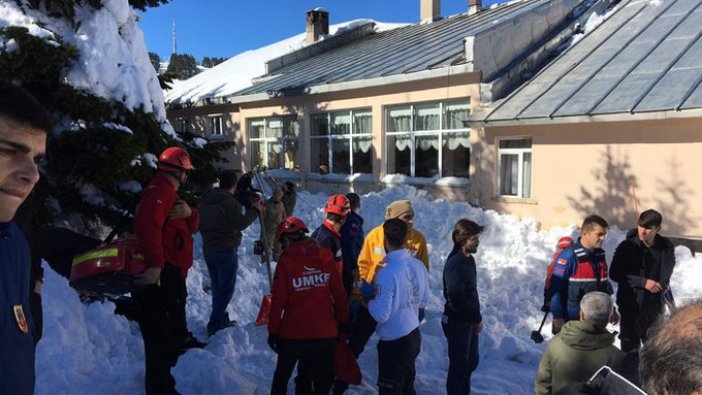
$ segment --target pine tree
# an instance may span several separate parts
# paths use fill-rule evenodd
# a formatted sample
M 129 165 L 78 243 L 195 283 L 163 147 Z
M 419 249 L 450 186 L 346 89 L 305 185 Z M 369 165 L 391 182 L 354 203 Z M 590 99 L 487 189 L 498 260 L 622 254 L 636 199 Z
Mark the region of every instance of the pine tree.
M 186 79 L 196 75 L 199 71 L 197 67 L 197 62 L 193 56 L 189 54 L 175 54 L 175 53 L 170 56 L 169 65 L 166 72 L 173 75 L 178 79 Z
M 149 57 L 151 62 L 154 67 L 155 71 L 159 74 L 160 74 L 160 67 L 161 59 L 159 55 L 157 53 L 153 52 L 148 52 Z

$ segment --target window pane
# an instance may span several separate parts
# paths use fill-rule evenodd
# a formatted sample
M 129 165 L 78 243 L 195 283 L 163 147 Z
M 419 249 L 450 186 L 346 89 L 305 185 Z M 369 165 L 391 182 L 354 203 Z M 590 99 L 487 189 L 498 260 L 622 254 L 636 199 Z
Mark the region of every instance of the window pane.
M 523 155 L 523 172 L 522 176 L 524 181 L 522 181 L 523 185 L 522 197 L 526 198 L 530 198 L 531 196 L 531 153 L 525 152 Z
M 531 148 L 531 139 L 508 139 L 504 140 L 500 140 L 499 143 L 499 148 Z
M 354 125 L 353 134 L 372 134 L 372 115 L 371 111 L 358 111 L 354 113 Z
M 311 172 L 318 172 L 321 174 L 327 174 L 329 169 L 328 140 L 327 138 L 310 138 L 311 145 L 310 149 L 311 153 Z
M 500 157 L 500 195 L 517 196 L 518 192 L 518 155 L 514 154 L 502 154 Z
M 388 110 L 388 120 L 387 131 L 389 132 L 410 131 L 411 121 L 411 109 L 410 105 L 405 107 L 400 107 L 392 108 Z
M 460 103 L 448 103 L 444 104 L 444 118 L 443 129 L 461 129 L 465 128 L 464 124 L 463 122 L 467 120 L 470 114 L 470 104 L 466 102 L 462 102 Z
M 296 117 L 292 116 L 283 118 L 283 132 L 285 136 L 299 136 L 299 125 Z
M 440 108 L 438 103 L 434 104 L 424 104 L 415 106 L 415 131 L 430 130 L 439 130 L 440 126 Z
M 439 152 L 438 154 L 439 142 L 439 138 L 437 134 L 432 136 L 415 136 L 415 177 L 433 177 L 438 174 L 439 169 L 438 164 Z
M 280 141 L 268 141 L 267 144 L 268 160 L 267 167 L 273 169 L 277 169 L 282 168 L 284 164 L 283 159 L 283 152 L 282 145 Z
M 259 138 L 264 137 L 265 121 L 265 120 L 260 119 L 262 120 L 253 120 L 250 122 L 250 126 L 249 131 L 250 138 Z
M 264 143 L 260 141 L 251 141 L 250 144 L 251 148 L 252 162 L 252 166 L 265 166 L 264 159 Z
M 350 133 L 351 119 L 350 113 L 347 111 L 343 112 L 333 113 L 331 115 L 331 134 L 339 135 L 348 134 Z
M 351 167 L 350 166 L 350 144 L 348 138 L 334 138 L 332 141 L 332 172 L 338 174 L 350 174 Z
M 411 141 L 409 135 L 387 135 L 387 153 L 388 157 L 387 162 L 387 174 L 404 174 L 410 177 L 411 156 L 410 145 Z
M 327 114 L 316 114 L 312 116 L 311 123 L 312 123 L 311 128 L 311 136 L 325 136 L 329 134 L 328 129 L 328 118 Z
M 470 158 L 469 132 L 461 133 L 445 133 L 443 137 L 442 150 L 442 177 L 460 177 L 469 178 Z
M 279 118 L 267 118 L 267 124 L 266 137 L 282 137 L 283 133 L 283 121 Z
M 362 137 L 354 136 L 352 144 L 353 150 L 353 173 L 365 173 L 372 174 L 372 155 L 373 151 L 372 146 L 372 136 L 366 136 Z
M 298 149 L 298 141 L 295 139 L 285 139 L 284 142 L 285 149 L 284 152 L 284 165 L 286 169 L 293 169 L 296 164 L 300 165 L 299 164 L 297 159 Z

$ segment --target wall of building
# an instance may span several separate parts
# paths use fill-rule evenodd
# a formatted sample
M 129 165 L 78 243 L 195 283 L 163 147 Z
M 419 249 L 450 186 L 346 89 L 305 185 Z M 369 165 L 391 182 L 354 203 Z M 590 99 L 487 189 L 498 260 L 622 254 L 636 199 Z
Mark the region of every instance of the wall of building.
M 702 210 L 696 205 L 702 198 L 702 186 L 697 179 L 702 163 L 702 119 L 675 119 L 673 120 L 500 127 L 488 127 L 483 131 L 485 138 L 479 149 L 481 153 L 481 175 L 473 180 L 475 199 L 486 207 L 520 216 L 536 218 L 545 227 L 579 224 L 587 214 L 596 213 L 623 229 L 635 226 L 634 190 L 637 196 L 639 210 L 654 208 L 664 215 L 663 233 L 673 235 L 702 236 Z M 528 136 L 532 138 L 533 165 L 532 170 L 532 197 L 528 199 L 496 198 L 497 162 L 497 140 L 507 136 Z

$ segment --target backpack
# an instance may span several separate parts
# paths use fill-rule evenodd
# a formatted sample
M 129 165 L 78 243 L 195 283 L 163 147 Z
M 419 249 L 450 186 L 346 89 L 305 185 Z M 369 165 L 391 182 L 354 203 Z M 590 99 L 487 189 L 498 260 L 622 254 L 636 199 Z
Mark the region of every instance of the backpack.
M 544 283 L 544 302 L 541 308 L 541 312 L 550 312 L 551 296 L 550 289 L 552 273 L 557 259 L 561 252 L 567 248 L 571 247 L 574 243 L 573 239 L 569 236 L 564 236 L 559 239 L 557 244 L 557 248 L 550 262 L 547 266 L 547 270 Z

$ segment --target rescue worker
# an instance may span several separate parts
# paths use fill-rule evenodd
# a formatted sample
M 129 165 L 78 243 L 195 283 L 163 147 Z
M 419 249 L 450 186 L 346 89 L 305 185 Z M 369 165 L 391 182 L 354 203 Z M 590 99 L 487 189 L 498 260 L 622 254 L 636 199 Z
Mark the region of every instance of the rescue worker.
M 343 264 L 340 229 L 343 225 L 350 210 L 350 204 L 348 199 L 342 194 L 336 194 L 329 197 L 325 206 L 324 210 L 326 217 L 324 221 L 313 233 L 311 237 L 319 242 L 322 247 L 329 249 L 333 256 L 335 261 L 335 265 L 339 274 L 343 274 Z
M 294 209 L 296 205 L 297 198 L 297 194 L 296 187 L 294 183 L 290 181 L 285 181 L 283 189 L 284 194 L 281 200 L 285 208 L 285 213 L 286 218 L 294 215 Z
M 144 286 L 132 292 L 133 299 L 142 311 L 139 322 L 144 342 L 146 371 L 145 378 L 147 395 L 176 394 L 175 383 L 169 369 L 176 364 L 181 349 L 193 346 L 204 347 L 187 329 L 185 314 L 187 291 L 185 280 L 193 258 L 193 235 L 198 229 L 200 220 L 198 211 L 179 198 L 177 192 L 187 180 L 189 171 L 193 169 L 190 157 L 186 150 L 179 147 L 169 147 L 162 152 L 157 163 L 157 173 L 144 190 L 134 217 L 134 232 L 142 249 L 147 267 L 141 275 L 136 276 L 135 283 Z
M 270 198 L 265 202 L 264 217 L 264 227 L 267 252 L 272 259 L 277 262 L 281 253 L 281 247 L 275 236 L 277 227 L 284 221 L 286 217 L 284 207 L 281 201 L 283 194 L 282 190 L 279 188 L 275 188 Z
M 268 343 L 272 350 L 278 354 L 278 358 L 271 389 L 271 394 L 285 394 L 288 382 L 295 366 L 299 362 L 296 384 L 296 393 L 311 389 L 314 394 L 328 394 L 333 382 L 334 353 L 340 329 L 348 328 L 347 298 L 332 256 L 328 249 L 321 247 L 316 241 L 305 235 L 309 230 L 302 220 L 296 217 L 288 217 L 278 228 L 276 235 L 282 246 L 283 251 L 275 271 L 272 292 L 272 297 L 268 328 L 269 334 Z
M 551 312 L 553 316 L 552 332 L 557 334 L 566 321 L 579 319 L 580 309 L 580 301 L 585 294 L 594 291 L 599 291 L 612 295 L 613 290 L 608 278 L 608 271 L 605 256 L 605 252 L 602 248 L 608 228 L 608 222 L 603 218 L 596 215 L 590 215 L 584 219 L 581 229 L 581 235 L 573 246 L 567 248 L 562 251 L 555 262 L 551 278 Z M 616 311 L 612 316 L 614 321 L 619 320 Z
M 364 239 L 363 223 L 363 219 L 360 215 L 361 204 L 359 195 L 355 193 L 348 193 L 346 196 L 350 204 L 350 211 L 340 231 L 341 235 L 341 243 L 343 267 L 343 283 L 349 297 L 353 287 L 354 279 L 358 277 L 358 257 L 362 248 Z

